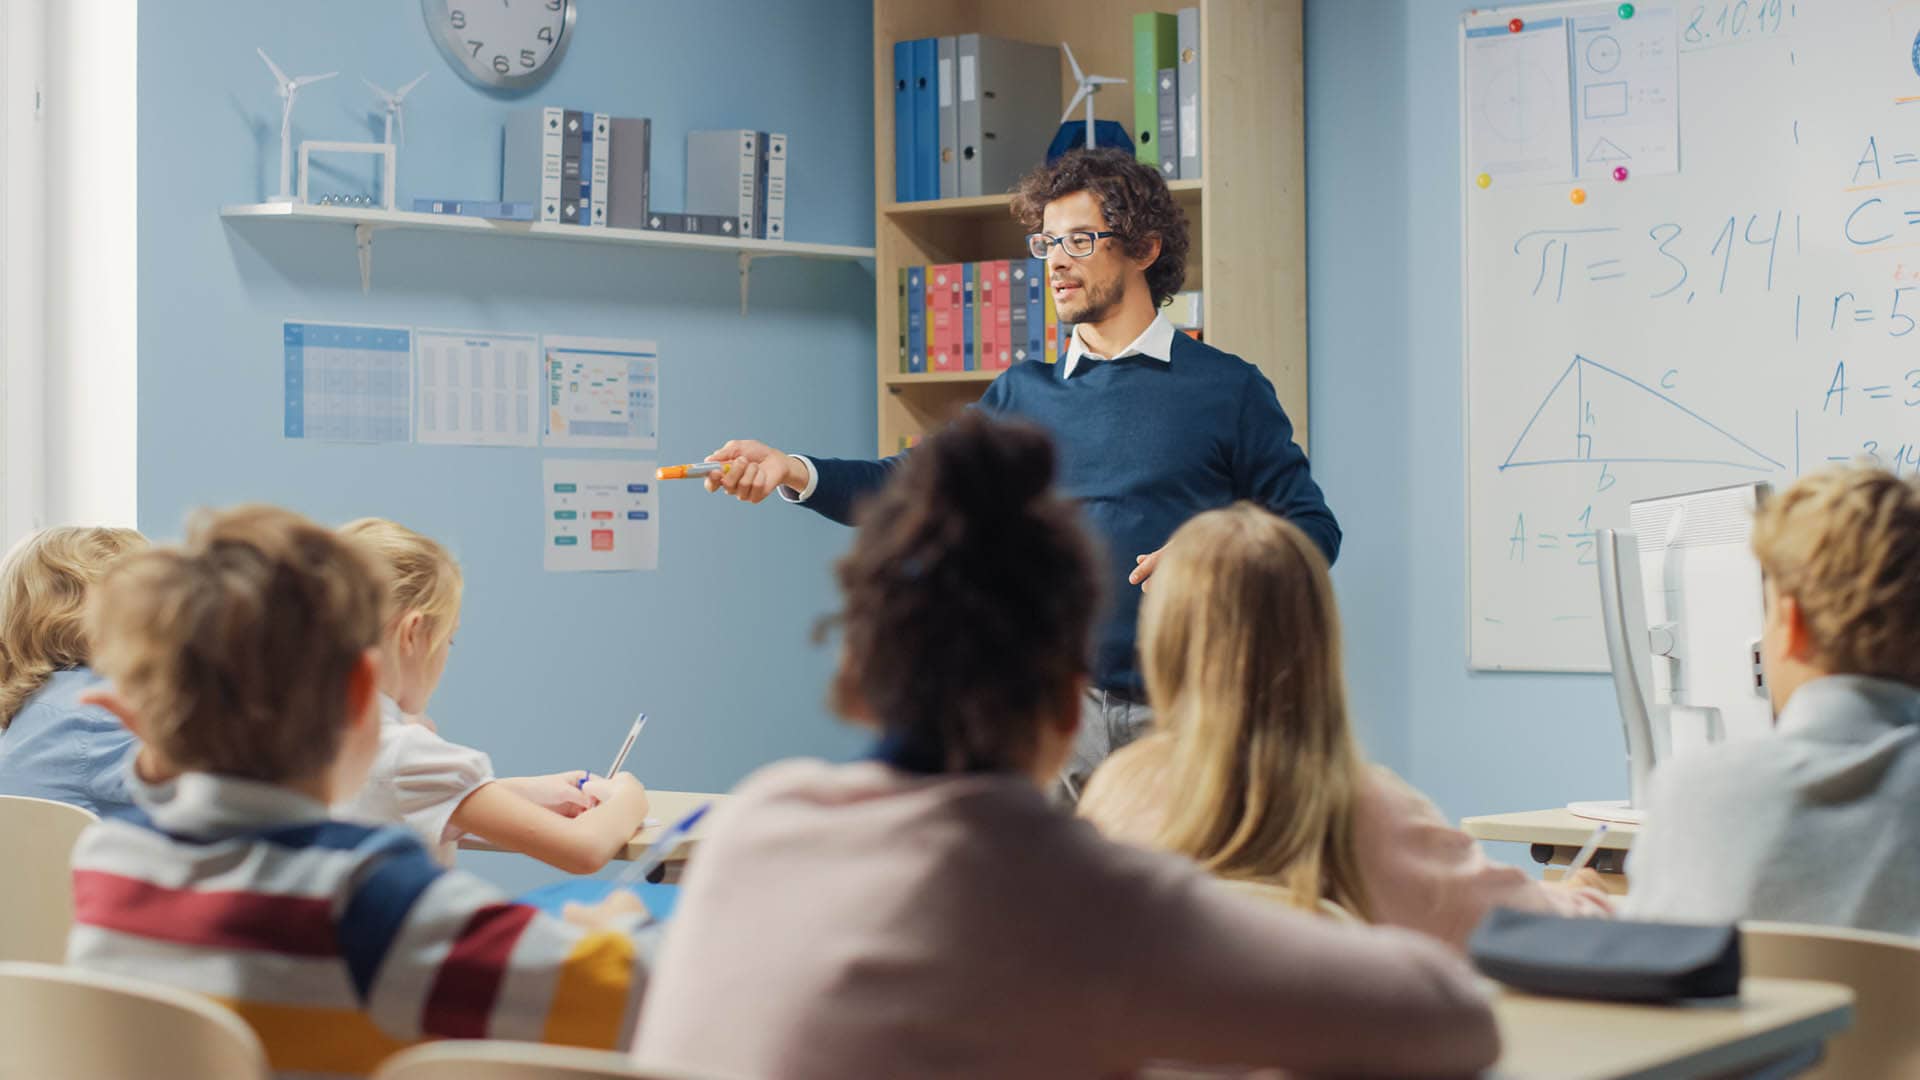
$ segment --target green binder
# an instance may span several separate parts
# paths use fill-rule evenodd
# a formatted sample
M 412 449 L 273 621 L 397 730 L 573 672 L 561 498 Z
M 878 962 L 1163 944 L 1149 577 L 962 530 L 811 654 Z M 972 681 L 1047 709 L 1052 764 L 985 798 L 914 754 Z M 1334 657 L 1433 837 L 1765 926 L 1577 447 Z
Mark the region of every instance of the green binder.
M 1160 162 L 1158 87 L 1158 74 L 1162 69 L 1178 67 L 1178 23 L 1176 14 L 1140 13 L 1133 16 L 1134 60 L 1134 127 L 1135 155 L 1138 160 L 1157 168 Z M 1177 158 L 1178 146 L 1169 150 Z

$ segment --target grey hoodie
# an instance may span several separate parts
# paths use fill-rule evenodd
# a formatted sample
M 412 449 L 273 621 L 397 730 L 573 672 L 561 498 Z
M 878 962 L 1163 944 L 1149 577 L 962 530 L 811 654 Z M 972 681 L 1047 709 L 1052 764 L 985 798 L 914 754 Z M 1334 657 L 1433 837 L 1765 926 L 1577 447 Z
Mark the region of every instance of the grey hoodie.
M 1822 678 L 1804 685 L 1788 700 L 1772 737 L 1726 744 L 1657 769 L 1647 817 L 1628 859 L 1632 888 L 1625 917 L 1690 922 L 1723 922 L 1757 919 L 1820 924 L 1920 935 L 1920 688 L 1888 679 L 1847 675 Z

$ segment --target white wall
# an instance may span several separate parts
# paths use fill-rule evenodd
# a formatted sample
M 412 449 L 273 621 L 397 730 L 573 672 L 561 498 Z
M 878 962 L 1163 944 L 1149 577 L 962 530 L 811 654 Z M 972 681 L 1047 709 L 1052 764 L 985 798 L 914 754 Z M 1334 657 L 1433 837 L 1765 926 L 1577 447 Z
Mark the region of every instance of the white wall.
M 40 524 L 44 508 L 42 355 L 44 350 L 45 260 L 43 197 L 45 161 L 44 128 L 37 113 L 45 59 L 44 4 L 39 0 L 0 0 L 0 404 L 0 543 L 9 546 L 16 537 Z
M 137 240 L 136 216 L 137 0 L 52 0 L 46 5 L 47 90 L 44 114 L 46 156 L 45 507 L 48 522 L 133 526 L 136 520 L 137 379 L 136 352 Z

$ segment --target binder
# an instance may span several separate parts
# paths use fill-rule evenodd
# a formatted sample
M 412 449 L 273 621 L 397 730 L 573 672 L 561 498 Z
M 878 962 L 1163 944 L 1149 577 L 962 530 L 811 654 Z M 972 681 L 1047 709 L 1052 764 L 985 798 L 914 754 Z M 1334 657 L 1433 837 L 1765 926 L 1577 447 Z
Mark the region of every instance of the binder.
M 762 239 L 766 238 L 767 232 L 766 218 L 768 203 L 767 185 L 770 171 L 770 138 L 768 132 L 756 132 L 755 176 L 751 212 L 753 231 L 742 235 Z
M 926 311 L 925 268 L 918 266 L 906 267 L 907 283 L 906 316 L 905 321 L 907 342 L 906 371 L 915 375 L 927 371 L 926 354 L 927 326 Z
M 897 324 L 898 354 L 898 371 L 903 374 L 910 371 L 909 352 L 908 348 L 909 312 L 908 294 L 909 280 L 908 270 L 903 267 L 897 273 Z
M 900 204 L 915 199 L 913 172 L 914 152 L 913 96 L 909 93 L 913 75 L 913 41 L 898 41 L 893 45 L 894 110 L 895 201 Z
M 945 36 L 937 39 L 938 144 L 938 187 L 932 198 L 955 198 L 959 194 L 957 152 L 958 134 L 955 61 L 957 42 L 955 37 Z
M 963 197 L 981 195 L 979 170 L 980 117 L 978 94 L 978 65 L 981 34 L 963 34 L 956 37 L 956 74 L 957 152 L 958 183 L 954 193 Z
M 1028 277 L 1027 310 L 1027 328 L 1026 337 L 1029 360 L 1044 361 L 1047 310 L 1050 294 L 1046 287 L 1046 273 L 1045 260 L 1030 258 L 1025 261 Z
M 1057 363 L 1060 358 L 1059 339 L 1059 321 L 1052 290 L 1043 288 L 1042 293 L 1044 308 L 1043 358 L 1045 363 L 1052 364 Z
M 517 110 L 510 114 L 504 126 L 501 201 L 508 203 L 526 202 L 535 205 L 534 220 L 557 223 L 560 219 L 562 137 L 564 110 L 557 108 L 530 108 Z
M 914 84 L 911 90 L 916 102 L 914 123 L 915 171 L 915 200 L 938 199 L 939 183 L 939 137 L 937 67 L 937 41 L 931 37 L 914 41 Z
M 960 39 L 960 122 L 961 128 L 960 195 L 991 195 L 1010 191 L 1024 173 L 1045 160 L 1049 145 L 1058 128 L 1057 119 L 1061 106 L 1058 48 L 980 35 L 966 35 Z M 976 62 L 968 64 L 969 49 Z
M 768 170 L 765 177 L 764 239 L 785 240 L 786 181 L 788 136 L 783 133 L 770 133 L 767 139 L 767 156 Z
M 960 370 L 975 370 L 979 369 L 977 347 L 977 284 L 976 279 L 978 264 L 968 263 L 961 265 L 962 302 L 961 307 L 961 333 Z
M 1159 145 L 1168 149 L 1160 155 L 1159 166 L 1163 179 L 1180 179 L 1178 149 L 1176 68 L 1164 68 L 1158 74 L 1156 83 L 1158 119 L 1157 128 Z
M 589 170 L 589 213 L 586 223 L 593 227 L 606 227 L 608 223 L 608 201 L 611 166 L 611 116 L 603 113 L 593 113 L 589 133 L 592 141 Z
M 941 264 L 929 268 L 930 279 L 928 304 L 929 330 L 931 339 L 930 370 L 943 372 L 960 370 L 959 339 L 962 295 L 961 268 L 960 264 Z
M 1029 356 L 1028 318 L 1029 277 L 1027 264 L 1030 260 L 1022 259 L 1011 262 L 1008 303 L 1009 311 L 1009 347 L 1012 362 L 1024 362 Z
M 587 211 L 582 196 L 588 173 L 584 171 L 583 153 L 588 121 L 580 110 L 564 109 L 562 126 L 560 223 L 577 225 L 583 222 L 583 212 Z
M 937 352 L 935 346 L 936 330 L 934 316 L 934 308 L 937 302 L 936 287 L 933 278 L 935 267 L 929 266 L 925 268 L 925 313 L 924 317 L 925 345 L 924 350 L 926 371 L 934 371 L 937 361 Z
M 1201 78 L 1199 48 L 1199 10 L 1196 6 L 1178 10 L 1177 17 L 1177 90 L 1179 141 L 1179 177 L 1195 180 L 1201 176 L 1200 131 L 1200 108 Z
M 998 370 L 1006 370 L 1011 367 L 1012 348 L 1011 341 L 1011 318 L 1013 302 L 1011 294 L 1011 261 L 999 260 L 994 263 L 995 318 L 994 337 L 996 345 L 993 367 Z
M 1159 122 L 1157 82 L 1160 70 L 1177 66 L 1177 18 L 1171 14 L 1148 12 L 1133 15 L 1134 57 L 1134 118 L 1135 156 L 1139 160 L 1158 169 L 1161 161 L 1158 136 Z
M 713 131 L 692 131 L 687 136 L 685 204 L 688 214 L 725 215 L 735 219 L 735 235 L 752 237 L 757 196 L 755 190 L 758 177 L 758 133 L 746 130 L 729 129 Z
M 649 118 L 613 117 L 610 121 L 609 131 L 611 140 L 608 179 L 607 222 L 612 228 L 644 228 L 650 201 L 650 147 L 651 125 Z
M 993 274 L 993 262 L 982 262 L 975 265 L 975 292 L 976 298 L 974 328 L 974 369 L 993 370 L 997 347 L 995 333 L 997 322 L 996 302 L 998 297 Z

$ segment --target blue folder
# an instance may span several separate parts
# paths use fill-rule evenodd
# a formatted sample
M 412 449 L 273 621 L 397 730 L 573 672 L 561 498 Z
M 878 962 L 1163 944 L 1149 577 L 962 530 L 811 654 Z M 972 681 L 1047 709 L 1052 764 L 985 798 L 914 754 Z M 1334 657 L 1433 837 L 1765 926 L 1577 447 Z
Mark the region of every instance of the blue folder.
M 914 98 L 909 91 L 914 77 L 913 41 L 900 41 L 893 46 L 893 67 L 895 84 L 894 105 L 894 145 L 896 184 L 895 202 L 914 201 Z
M 1027 260 L 1027 295 L 1025 299 L 1027 307 L 1027 348 L 1029 358 L 1036 361 L 1045 361 L 1045 294 L 1047 271 L 1045 259 L 1031 259 Z
M 938 113 L 937 38 L 925 38 L 912 42 L 915 77 L 910 92 L 914 96 L 915 200 L 939 199 L 940 153 Z
M 963 289 L 963 370 L 977 370 L 976 316 L 976 281 L 979 264 L 967 263 L 962 265 Z
M 611 880 L 576 878 L 531 890 L 517 898 L 518 902 L 532 906 L 546 913 L 559 916 L 567 903 L 592 904 L 602 901 L 618 887 Z M 671 917 L 677 903 L 678 885 L 642 883 L 624 887 L 639 896 L 655 920 L 664 922 Z
M 925 268 L 920 266 L 909 267 L 908 307 L 908 335 L 909 373 L 917 374 L 927 372 L 926 343 L 926 309 Z

